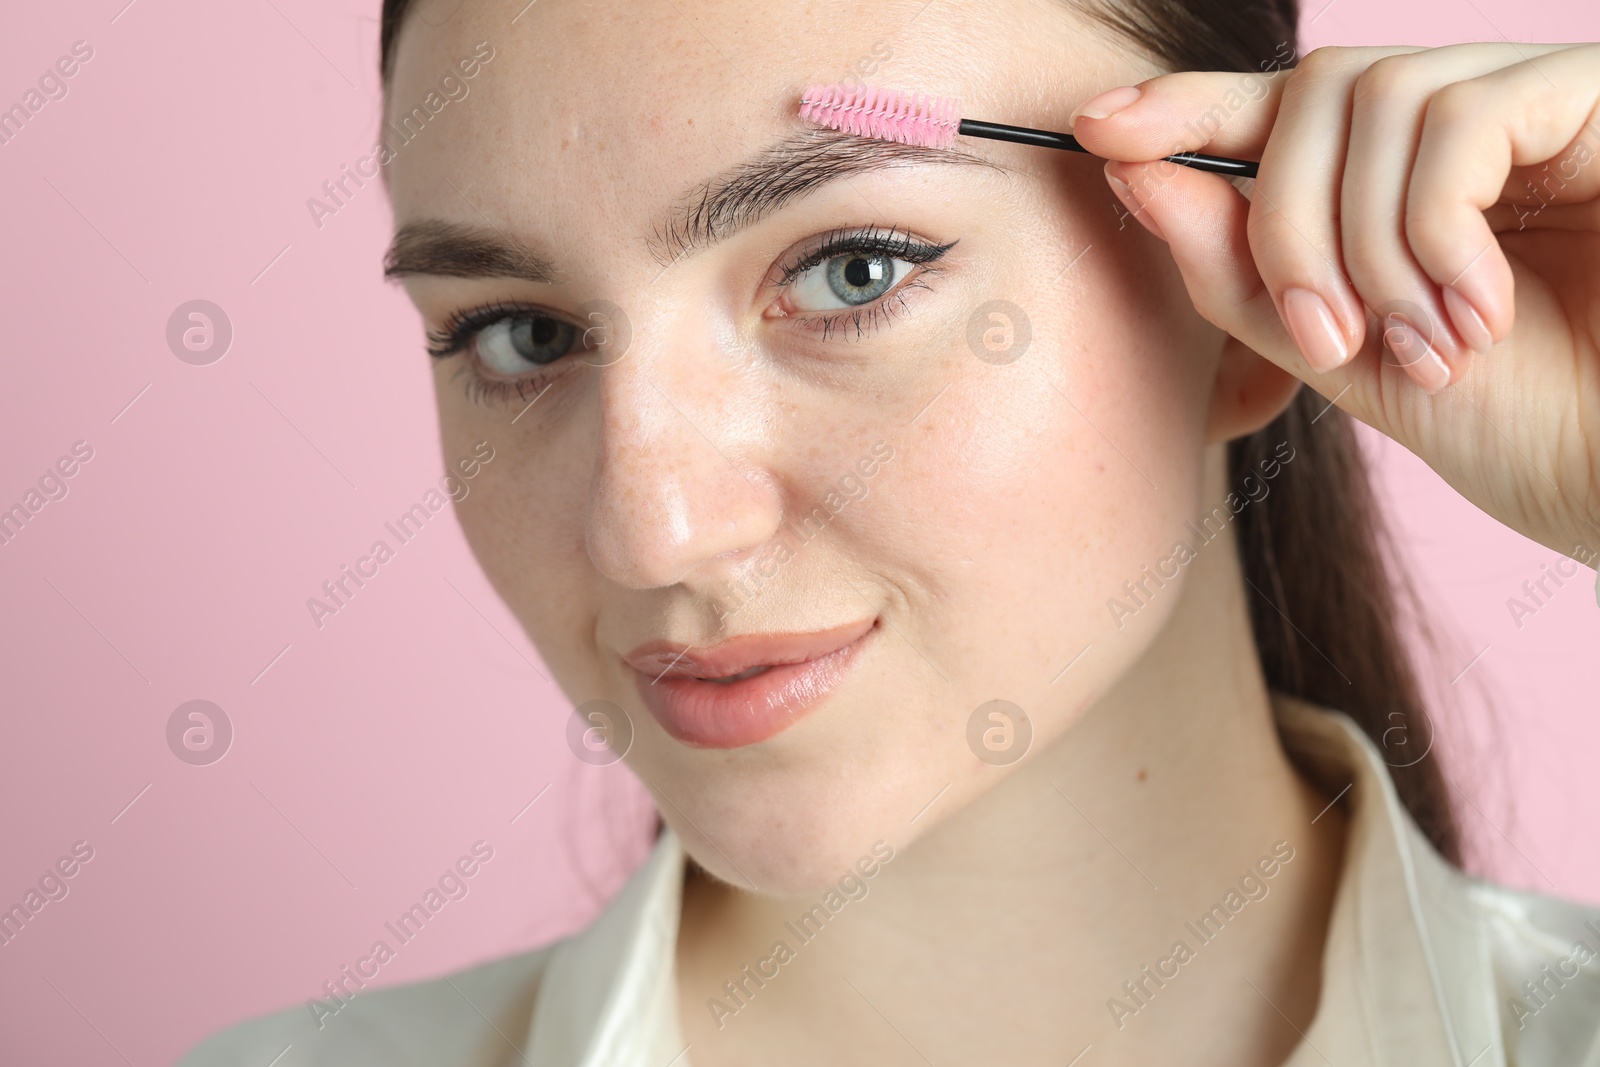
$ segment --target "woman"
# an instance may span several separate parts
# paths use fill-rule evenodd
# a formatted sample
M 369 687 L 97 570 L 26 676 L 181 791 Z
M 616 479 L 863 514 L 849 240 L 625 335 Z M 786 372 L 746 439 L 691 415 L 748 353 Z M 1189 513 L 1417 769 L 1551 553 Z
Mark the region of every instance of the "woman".
M 475 554 L 581 713 L 573 750 L 589 760 L 621 753 L 656 798 L 664 825 L 651 858 L 589 930 L 558 945 L 420 985 L 340 995 L 224 1032 L 185 1063 L 505 1064 L 1565 1064 L 1600 1061 L 1600 917 L 1575 905 L 1492 887 L 1461 874 L 1451 798 L 1393 621 L 1395 602 L 1348 414 L 1395 438 L 1507 526 L 1580 561 L 1600 542 L 1596 486 L 1600 51 L 1591 45 L 1323 50 L 1294 65 L 1293 3 L 1136 0 L 852 5 L 484 2 L 422 11 L 388 0 L 383 25 L 390 142 L 382 155 L 398 228 L 387 266 L 419 307 L 435 360 L 445 454 L 490 439 L 499 457 L 458 511 Z M 800 86 L 869 72 L 871 82 L 961 97 L 970 115 L 1077 133 L 1095 158 L 985 142 L 922 151 L 806 129 L 795 117 Z M 1253 188 L 1153 161 L 1180 149 L 1262 160 Z M 472 96 L 435 114 L 429 95 L 472 70 Z

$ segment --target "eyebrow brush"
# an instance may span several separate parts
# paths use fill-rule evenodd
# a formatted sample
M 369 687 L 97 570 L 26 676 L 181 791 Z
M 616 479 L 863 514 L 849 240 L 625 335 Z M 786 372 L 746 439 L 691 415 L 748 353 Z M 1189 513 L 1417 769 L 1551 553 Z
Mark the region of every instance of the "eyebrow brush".
M 801 98 L 800 117 L 820 126 L 863 137 L 931 148 L 950 148 L 957 135 L 990 139 L 1091 154 L 1072 135 L 960 117 L 959 103 L 952 98 L 867 87 L 817 84 L 808 87 Z M 1186 152 L 1164 157 L 1167 161 L 1194 169 L 1231 176 L 1256 178 L 1259 163 Z

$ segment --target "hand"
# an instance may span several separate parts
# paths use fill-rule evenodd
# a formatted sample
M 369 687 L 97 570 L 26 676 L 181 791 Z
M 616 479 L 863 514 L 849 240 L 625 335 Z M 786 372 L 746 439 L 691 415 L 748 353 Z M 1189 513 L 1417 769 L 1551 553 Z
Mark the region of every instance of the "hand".
M 1318 49 L 1294 69 L 1266 74 L 1176 73 L 1103 94 L 1081 106 L 1073 131 L 1088 149 L 1113 161 L 1105 169 L 1113 189 L 1147 229 L 1167 242 L 1202 316 L 1422 458 L 1464 496 L 1514 530 L 1591 565 L 1600 541 L 1600 45 L 1473 44 L 1432 49 Z M 1226 179 L 1155 160 L 1185 150 L 1261 160 L 1260 176 L 1248 198 Z

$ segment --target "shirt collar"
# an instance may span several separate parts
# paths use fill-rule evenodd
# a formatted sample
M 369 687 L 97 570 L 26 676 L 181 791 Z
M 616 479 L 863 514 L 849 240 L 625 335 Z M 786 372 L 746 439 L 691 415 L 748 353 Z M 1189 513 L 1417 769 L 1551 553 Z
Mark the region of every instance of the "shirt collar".
M 1462 890 L 1462 875 L 1435 852 L 1401 805 L 1379 749 L 1348 716 L 1280 695 L 1273 697 L 1282 744 L 1302 768 L 1347 812 L 1348 837 L 1322 964 L 1322 985 L 1317 1015 L 1285 1067 L 1338 1064 L 1342 1067 L 1505 1067 L 1491 967 L 1479 920 Z M 675 955 L 686 857 L 677 834 L 665 827 L 647 860 L 589 928 L 552 948 L 524 1046 L 530 1067 L 687 1067 L 689 1061 L 678 1018 Z
M 1277 694 L 1273 699 L 1285 751 L 1331 796 L 1349 787 L 1341 800 L 1349 822 L 1344 861 L 1323 956 L 1322 986 L 1317 1015 L 1286 1067 L 1332 1063 L 1378 1067 L 1467 1067 L 1505 1067 L 1491 964 L 1480 921 L 1463 889 L 1464 876 L 1436 852 L 1401 804 L 1382 753 L 1350 717 Z
M 669 827 L 664 827 L 649 858 L 593 923 L 582 932 L 556 945 L 540 986 L 526 1042 L 526 1061 L 535 1067 L 688 1067 L 678 1019 L 675 956 L 686 856 L 679 839 Z

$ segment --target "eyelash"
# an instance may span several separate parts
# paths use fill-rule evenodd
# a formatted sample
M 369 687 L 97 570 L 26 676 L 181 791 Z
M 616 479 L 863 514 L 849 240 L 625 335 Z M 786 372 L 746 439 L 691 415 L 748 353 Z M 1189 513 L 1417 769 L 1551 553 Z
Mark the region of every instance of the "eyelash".
M 806 271 L 829 260 L 851 254 L 886 255 L 923 268 L 876 302 L 855 308 L 839 309 L 832 314 L 810 313 L 796 323 L 802 328 L 817 333 L 824 342 L 833 334 L 848 327 L 854 327 L 856 341 L 894 317 L 896 309 L 903 309 L 907 293 L 914 288 L 930 288 L 922 278 L 939 270 L 932 265 L 956 245 L 954 241 L 941 245 L 926 243 L 894 228 L 883 229 L 873 226 L 866 229 L 839 229 L 826 234 L 818 245 L 782 269 L 774 288 L 781 292 Z
M 904 307 L 907 292 L 915 288 L 930 288 L 922 278 L 939 270 L 931 265 L 945 255 L 957 242 L 939 245 L 923 242 L 898 229 L 872 226 L 865 229 L 839 229 L 826 234 L 817 245 L 780 269 L 778 279 L 770 286 L 780 294 L 805 272 L 832 259 L 850 254 L 885 255 L 922 268 L 875 302 L 829 314 L 803 312 L 789 316 L 798 327 L 818 334 L 822 341 L 853 327 L 856 340 L 879 328 Z M 427 332 L 427 351 L 432 358 L 442 360 L 468 351 L 478 333 L 510 317 L 533 316 L 565 321 L 541 307 L 516 302 L 496 301 L 452 312 L 441 328 Z M 523 402 L 544 393 L 554 376 L 547 371 L 507 380 L 488 377 L 473 359 L 467 359 L 457 377 L 466 376 L 467 397 L 475 402 L 508 401 L 514 395 Z
M 514 302 L 496 301 L 452 312 L 440 329 L 428 331 L 427 337 L 429 355 L 440 360 L 465 350 L 478 332 L 507 318 L 534 315 L 556 317 L 535 306 Z
M 480 332 L 506 319 L 522 316 L 534 316 L 558 319 L 546 310 L 537 306 L 518 302 L 494 301 L 451 313 L 441 328 L 427 333 L 427 352 L 433 359 L 442 360 L 466 352 Z M 480 403 L 511 400 L 513 393 L 518 400 L 526 401 L 543 393 L 553 378 L 548 370 L 508 380 L 489 377 L 479 368 L 476 359 L 467 358 L 455 378 L 466 377 L 465 388 L 468 399 Z

